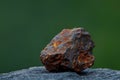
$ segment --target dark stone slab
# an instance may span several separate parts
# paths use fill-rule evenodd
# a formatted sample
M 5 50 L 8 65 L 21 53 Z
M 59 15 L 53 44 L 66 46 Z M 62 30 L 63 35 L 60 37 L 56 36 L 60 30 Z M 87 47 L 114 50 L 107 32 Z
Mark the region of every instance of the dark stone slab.
M 0 76 L 0 80 L 120 80 L 120 71 L 116 70 L 106 69 L 108 68 L 101 69 L 103 68 L 91 69 L 87 69 L 82 72 L 79 74 L 78 74 L 74 72 L 67 72 L 53 73 L 49 72 L 43 67 L 32 67 L 28 69 L 24 69 L 20 70 L 7 73 L 1 73 Z

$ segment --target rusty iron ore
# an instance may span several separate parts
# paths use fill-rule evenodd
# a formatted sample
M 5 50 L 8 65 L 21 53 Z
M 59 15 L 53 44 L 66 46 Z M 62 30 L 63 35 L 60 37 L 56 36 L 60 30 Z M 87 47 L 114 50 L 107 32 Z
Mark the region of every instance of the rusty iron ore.
M 94 63 L 94 59 L 95 59 L 93 55 L 92 54 L 92 50 L 94 47 L 94 43 L 91 39 L 91 37 L 89 33 L 87 32 L 82 28 L 75 28 L 71 29 L 63 29 L 59 34 L 54 37 L 51 41 L 41 52 L 40 58 L 42 62 L 45 66 L 48 71 L 53 72 L 70 71 L 74 71 L 78 73 L 82 71 L 87 68 L 91 67 Z

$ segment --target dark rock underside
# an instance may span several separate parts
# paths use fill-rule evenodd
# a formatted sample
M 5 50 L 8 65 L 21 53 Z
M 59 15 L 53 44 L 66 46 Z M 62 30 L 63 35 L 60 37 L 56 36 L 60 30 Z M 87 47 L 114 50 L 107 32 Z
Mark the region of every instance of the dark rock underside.
M 53 73 L 49 72 L 43 67 L 32 67 L 28 69 L 24 69 L 20 70 L 7 73 L 1 73 L 0 76 L 0 80 L 120 80 L 120 71 L 108 69 L 107 68 L 101 69 L 103 68 L 91 69 L 87 69 L 82 72 L 83 73 L 78 74 L 74 72 L 69 72 Z

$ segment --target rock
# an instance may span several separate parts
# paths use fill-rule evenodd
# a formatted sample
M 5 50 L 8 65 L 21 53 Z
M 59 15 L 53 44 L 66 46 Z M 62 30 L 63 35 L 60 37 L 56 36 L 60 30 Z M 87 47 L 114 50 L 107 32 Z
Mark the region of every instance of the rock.
M 63 72 L 57 73 L 49 72 L 43 67 L 32 67 L 28 69 L 24 69 L 20 70 L 7 73 L 1 73 L 0 76 L 0 80 L 120 80 L 120 71 L 116 70 L 113 70 L 105 68 L 104 69 L 100 68 L 94 69 L 87 69 L 82 72 L 78 74 L 74 72 Z
M 92 49 L 94 48 L 94 44 L 89 33 L 82 28 L 75 28 L 71 29 L 65 29 L 63 30 L 51 40 L 51 41 L 41 52 L 41 53 L 40 57 L 42 62 L 45 66 L 48 71 L 55 72 L 70 71 L 74 71 L 78 73 L 87 68 L 91 67 L 93 65 L 94 61 L 94 56 L 92 54 Z

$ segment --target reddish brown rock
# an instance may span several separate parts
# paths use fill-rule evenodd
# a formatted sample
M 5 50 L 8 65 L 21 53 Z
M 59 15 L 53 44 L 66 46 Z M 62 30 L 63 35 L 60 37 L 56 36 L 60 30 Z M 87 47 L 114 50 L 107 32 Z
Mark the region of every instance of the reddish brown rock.
M 45 66 L 48 71 L 53 71 L 57 72 L 64 71 L 74 71 L 79 73 L 80 72 L 83 70 L 92 66 L 94 62 L 94 56 L 92 54 L 92 50 L 94 46 L 94 45 L 93 41 L 92 41 L 89 33 L 87 32 L 82 28 L 75 28 L 73 29 L 65 29 L 63 30 L 51 40 L 51 41 L 41 52 L 40 58 L 42 62 Z

